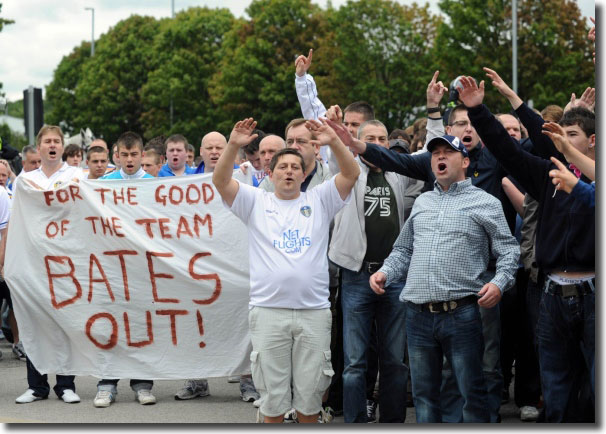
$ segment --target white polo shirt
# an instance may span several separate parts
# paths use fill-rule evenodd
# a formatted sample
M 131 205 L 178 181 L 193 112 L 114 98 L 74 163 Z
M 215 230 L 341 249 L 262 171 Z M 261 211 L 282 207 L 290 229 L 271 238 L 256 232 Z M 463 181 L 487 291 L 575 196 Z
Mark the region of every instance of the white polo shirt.
M 329 308 L 329 281 L 327 251 L 329 236 L 329 225 L 336 213 L 350 201 L 351 193 L 344 202 L 340 196 L 333 178 L 291 200 L 280 200 L 272 193 L 240 183 L 238 192 L 230 210 L 248 226 L 250 269 L 250 306 L 297 309 L 316 309 Z

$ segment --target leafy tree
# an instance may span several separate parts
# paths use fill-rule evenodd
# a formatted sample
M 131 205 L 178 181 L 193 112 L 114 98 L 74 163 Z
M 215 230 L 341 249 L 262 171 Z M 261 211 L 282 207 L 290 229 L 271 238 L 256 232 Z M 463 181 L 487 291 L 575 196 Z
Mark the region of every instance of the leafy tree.
M 90 42 L 82 42 L 79 46 L 75 47 L 69 55 L 63 57 L 53 74 L 53 80 L 46 87 L 45 116 L 45 121 L 50 124 L 61 125 L 64 131 L 71 135 L 75 131 L 79 131 L 81 127 L 88 126 L 74 123 L 78 116 L 78 108 L 75 91 L 82 77 L 84 64 L 90 59 L 91 47 Z
M 142 107 L 141 98 L 141 89 L 146 83 L 153 57 L 153 42 L 160 29 L 160 22 L 153 18 L 133 15 L 127 19 L 120 22 L 99 38 L 96 44 L 95 55 L 84 63 L 81 77 L 75 89 L 77 112 L 73 119 L 74 126 L 89 126 L 95 135 L 104 137 L 110 143 L 115 141 L 120 134 L 128 130 L 143 134 L 141 120 Z
M 415 2 L 410 6 L 405 6 L 393 1 L 377 0 L 365 0 L 355 1 L 349 0 L 334 16 L 334 25 L 336 36 L 336 42 L 340 48 L 341 54 L 334 62 L 339 81 L 343 83 L 347 90 L 347 103 L 362 99 L 373 105 L 377 118 L 384 122 L 389 130 L 401 127 L 414 118 L 413 108 L 425 105 L 425 88 L 433 73 L 434 63 L 430 55 L 439 19 L 430 13 L 428 4 L 420 8 Z
M 198 145 L 204 134 L 215 129 L 218 119 L 217 109 L 212 103 L 207 89 L 210 78 L 217 73 L 223 37 L 231 28 L 234 22 L 234 17 L 228 9 L 211 9 L 206 8 L 190 8 L 177 14 L 174 20 L 168 20 L 163 26 L 153 45 L 154 56 L 147 82 L 142 88 L 142 103 L 144 107 L 141 117 L 141 124 L 148 139 L 161 134 L 167 135 L 178 132 L 185 135 L 193 144 Z M 174 125 L 170 128 L 169 106 L 172 95 Z
M 588 28 L 574 0 L 527 0 L 518 3 L 518 92 L 523 100 L 533 99 L 535 106 L 542 108 L 549 104 L 565 105 L 572 92 L 580 93 L 594 82 L 591 44 L 586 38 Z M 511 31 L 512 23 L 511 2 L 502 0 L 441 0 L 439 6 L 448 19 L 440 25 L 436 42 L 436 56 L 444 73 L 441 78 L 448 82 L 460 74 L 473 75 L 477 80 L 486 79 L 481 67 L 486 66 L 496 70 L 510 85 L 512 81 L 512 62 Z M 494 111 L 508 111 L 512 108 L 487 81 L 486 103 Z
M 247 14 L 251 17 L 249 21 L 238 20 L 234 27 L 225 37 L 220 68 L 213 78 L 209 90 L 213 101 L 222 111 L 222 120 L 217 127 L 224 132 L 228 132 L 237 120 L 251 116 L 258 121 L 260 130 L 283 135 L 286 122 L 301 115 L 294 87 L 294 61 L 297 54 L 307 53 L 309 48 L 313 48 L 328 30 L 324 12 L 309 0 L 254 0 L 247 9 Z
M 17 101 L 8 101 L 7 104 L 7 115 L 19 118 L 24 118 L 24 112 L 23 99 L 21 99 Z

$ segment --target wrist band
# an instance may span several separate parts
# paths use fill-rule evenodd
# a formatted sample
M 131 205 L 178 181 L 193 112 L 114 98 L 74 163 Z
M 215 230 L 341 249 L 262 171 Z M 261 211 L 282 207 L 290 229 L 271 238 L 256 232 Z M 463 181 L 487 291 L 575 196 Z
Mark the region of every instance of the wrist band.
M 428 119 L 437 120 L 442 120 L 442 117 L 438 117 L 436 118 L 429 116 L 428 115 Z
M 438 113 L 440 112 L 440 108 L 439 107 L 435 107 L 433 108 L 427 108 L 427 113 L 429 114 L 434 113 Z

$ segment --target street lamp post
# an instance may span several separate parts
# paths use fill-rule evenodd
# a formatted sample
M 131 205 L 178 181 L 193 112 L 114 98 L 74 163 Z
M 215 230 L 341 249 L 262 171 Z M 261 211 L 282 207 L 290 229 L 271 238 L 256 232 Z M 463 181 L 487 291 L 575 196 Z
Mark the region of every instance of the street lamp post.
M 170 90 L 170 85 L 169 83 L 170 99 L 170 107 L 169 111 L 170 123 L 170 127 L 172 130 L 173 124 L 173 101 L 172 90 Z M 174 0 L 171 0 L 171 19 L 174 19 L 175 15 L 174 8 Z
M 95 50 L 94 28 L 94 24 L 95 18 L 94 20 L 95 12 L 94 8 L 90 7 L 86 7 L 85 10 L 90 10 L 92 13 L 92 22 L 91 41 L 91 56 L 94 56 Z

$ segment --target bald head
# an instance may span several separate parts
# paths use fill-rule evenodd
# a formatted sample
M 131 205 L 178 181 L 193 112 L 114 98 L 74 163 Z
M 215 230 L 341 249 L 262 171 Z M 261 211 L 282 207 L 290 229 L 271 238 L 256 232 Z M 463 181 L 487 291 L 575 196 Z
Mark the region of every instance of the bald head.
M 202 138 L 201 142 L 200 155 L 204 163 L 204 173 L 213 172 L 218 160 L 224 151 L 227 144 L 226 138 L 219 132 L 214 131 L 208 133 Z
M 269 166 L 272 159 L 275 153 L 282 149 L 286 148 L 286 142 L 280 137 L 276 135 L 268 135 L 263 138 L 259 144 L 259 154 L 263 168 L 263 169 L 267 174 L 269 171 Z
M 520 123 L 518 119 L 512 115 L 508 114 L 499 114 L 495 117 L 500 121 L 507 131 L 509 135 L 519 141 L 521 140 L 521 127 Z

